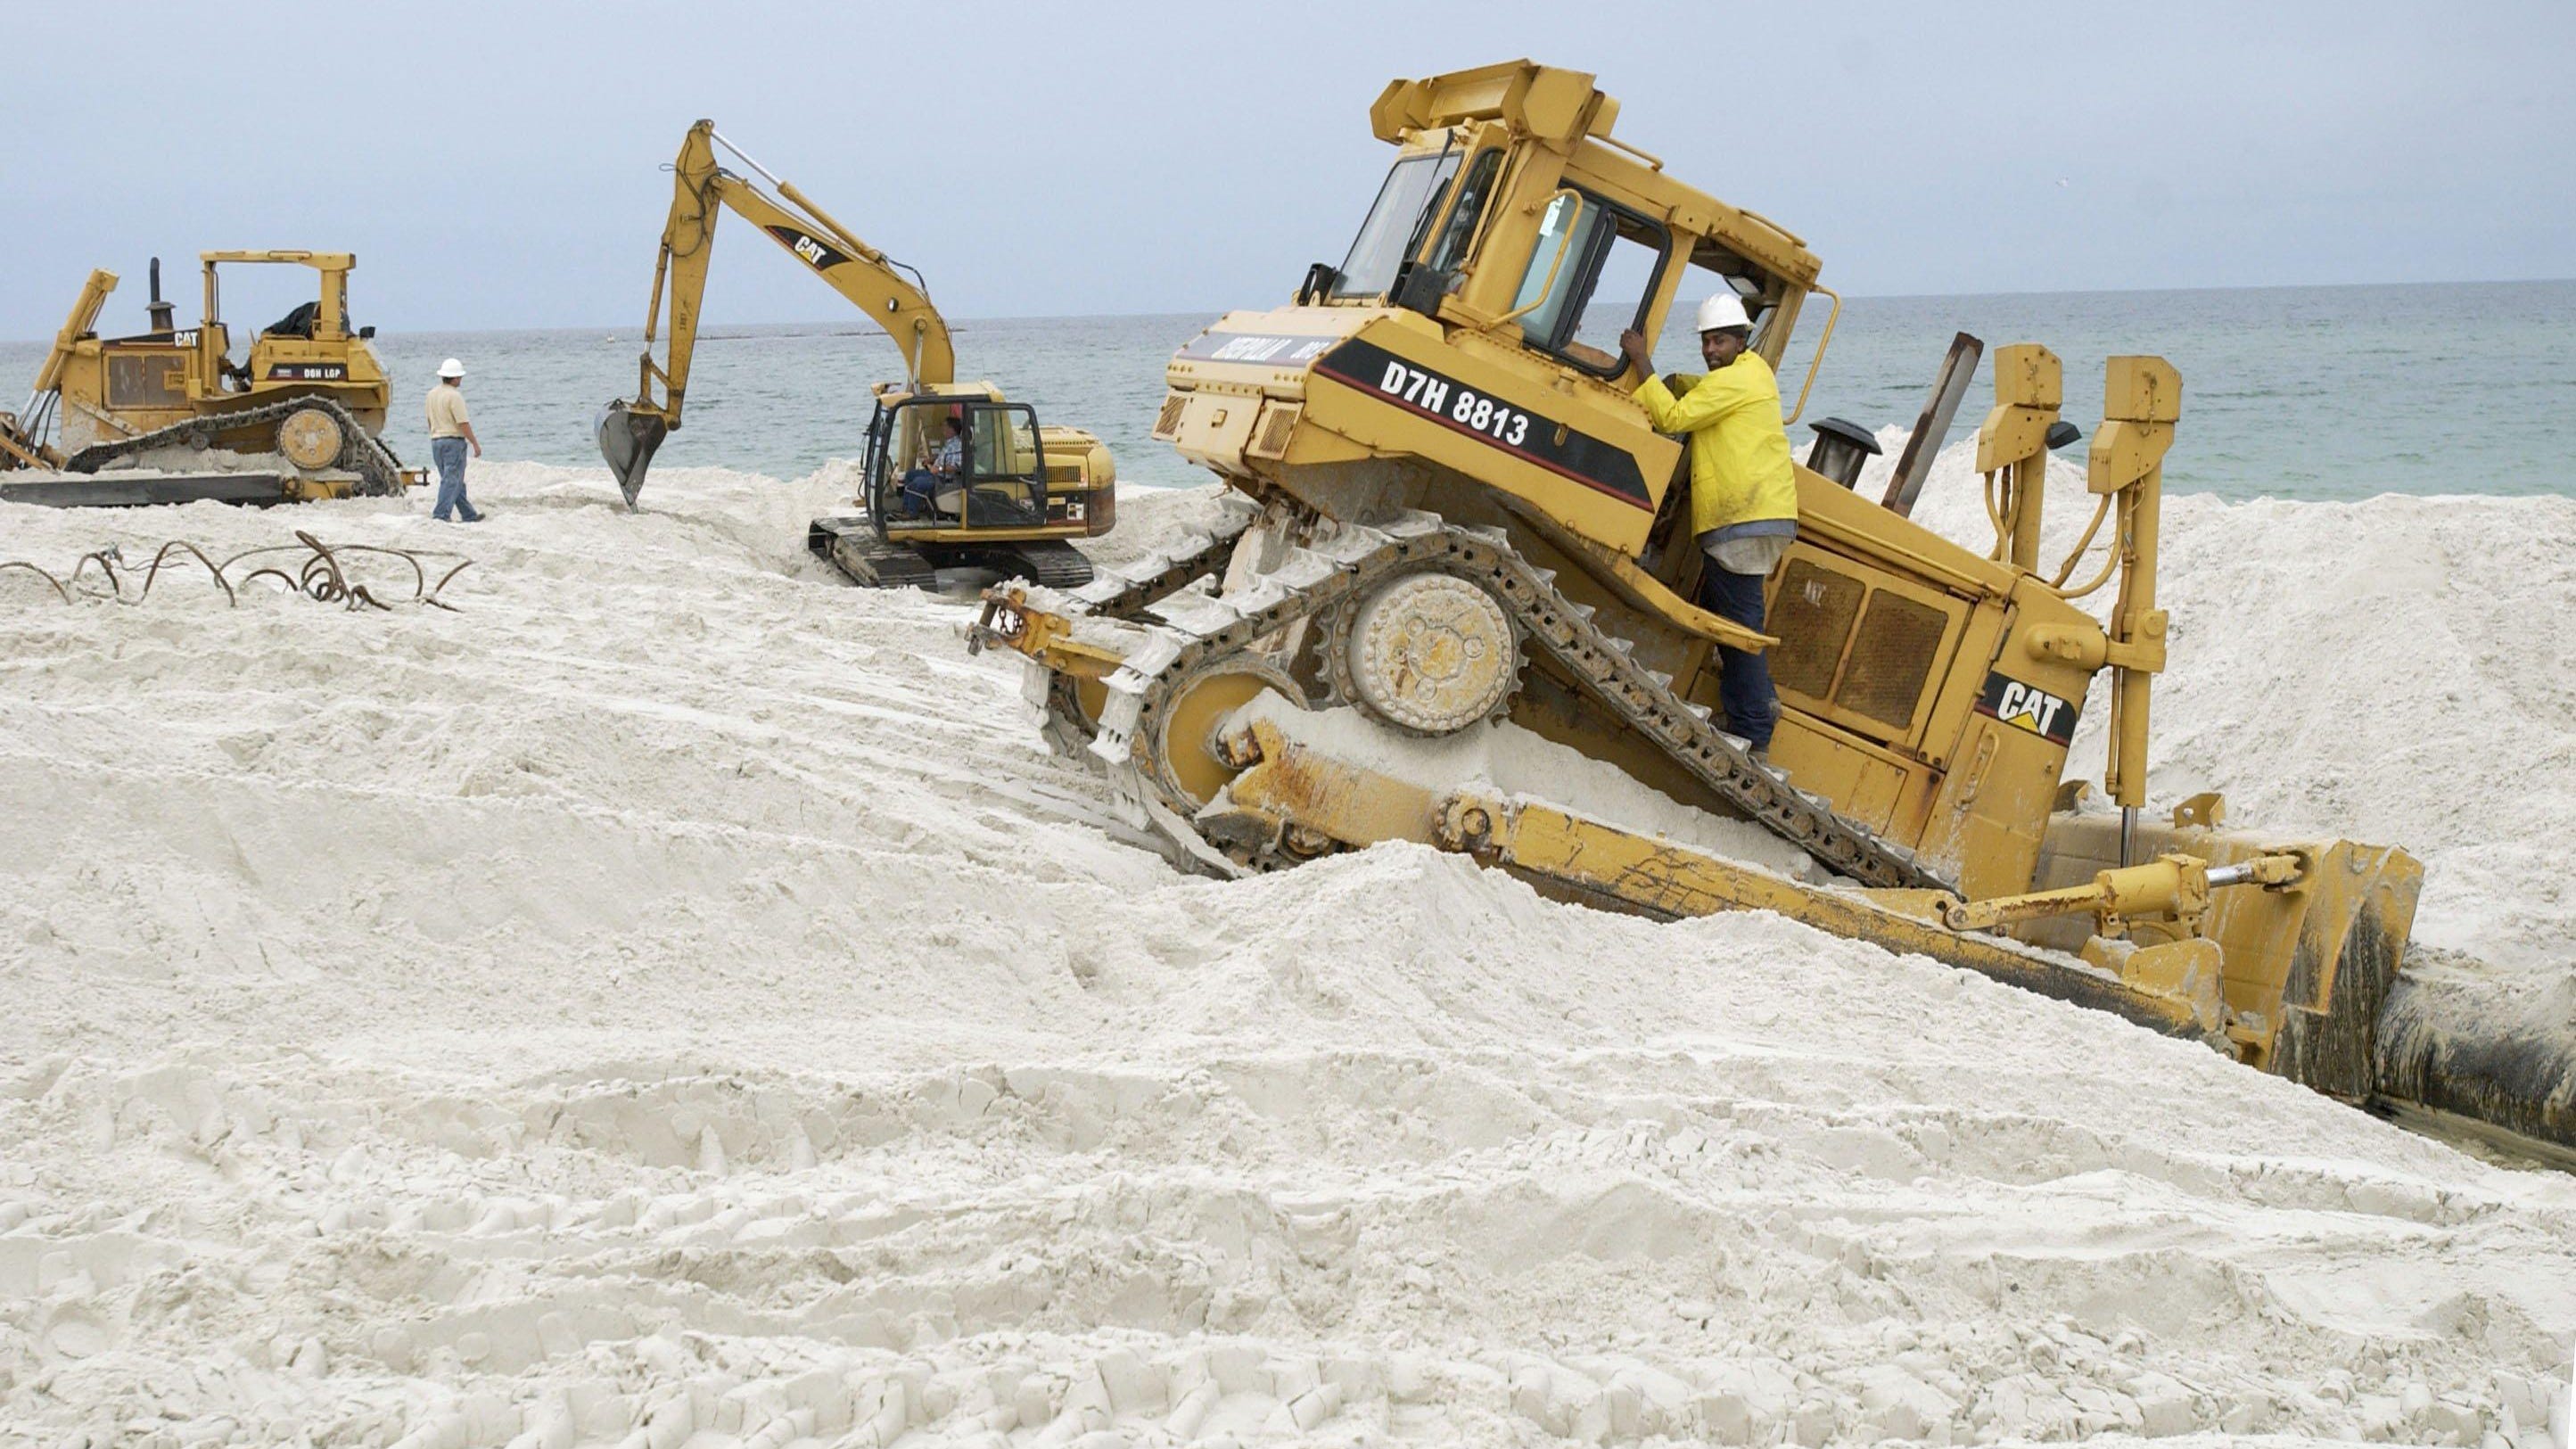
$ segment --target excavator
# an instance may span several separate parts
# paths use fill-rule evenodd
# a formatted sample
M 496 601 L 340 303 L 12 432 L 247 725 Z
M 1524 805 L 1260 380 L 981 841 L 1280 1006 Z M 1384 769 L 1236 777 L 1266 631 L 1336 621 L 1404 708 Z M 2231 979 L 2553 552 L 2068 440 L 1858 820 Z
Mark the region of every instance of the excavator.
M 1629 326 L 1655 338 L 1673 307 L 1726 289 L 1755 321 L 1750 347 L 1790 378 L 1798 322 L 1826 304 L 1790 421 L 1805 407 L 1840 307 L 1814 252 L 1779 223 L 1686 185 L 1614 128 L 1619 105 L 1586 74 L 1521 61 L 1389 84 L 1370 110 L 1374 134 L 1398 153 L 1342 262 L 1312 266 L 1286 306 L 1227 313 L 1173 355 L 1155 434 L 1229 486 L 1223 524 L 1071 590 L 1025 579 L 989 589 L 969 647 L 1017 651 L 1047 738 L 1103 768 L 1135 821 L 1160 831 L 1175 859 L 1220 876 L 1272 870 L 1393 839 L 1460 853 L 1564 898 L 1665 918 L 1760 908 L 2122 1016 L 2353 1103 L 2551 1155 L 2576 1145 L 2576 1080 L 2562 1051 L 2476 1038 L 2403 970 L 2423 869 L 2399 848 L 2237 829 L 2214 793 L 2146 811 L 2151 687 L 2165 665 L 2169 618 L 2156 604 L 2161 464 L 2182 416 L 2179 372 L 2152 355 L 2108 359 L 2105 410 L 2083 463 L 2090 522 L 2064 558 L 2041 557 L 2048 457 L 2065 443 L 2060 359 L 2034 343 L 1998 349 L 1994 404 L 1975 440 L 1993 540 L 1964 547 L 1856 488 L 1864 450 L 1829 419 L 1797 475 L 1799 534 L 1766 580 L 1765 632 L 1700 609 L 1683 442 L 1654 432 L 1615 340 Z M 1606 764 L 1626 783 L 1790 853 L 1767 863 L 1548 794 Z M 1768 654 L 1782 709 L 1767 759 L 1716 719 L 1719 645 Z M 2077 720 L 2098 696 L 2109 713 L 2104 798 L 2064 773 Z M 1513 782 L 1457 762 L 1505 735 L 1562 763 Z
M 1090 431 L 1040 423 L 1032 407 L 1008 402 L 990 382 L 957 383 L 951 333 L 918 273 L 861 240 L 798 190 L 743 154 L 702 118 L 688 130 L 674 166 L 674 196 L 658 253 L 635 398 L 612 400 L 597 421 L 597 441 L 630 510 L 636 505 L 651 459 L 668 434 L 680 427 L 719 209 L 728 207 L 761 231 L 886 331 L 903 357 L 905 378 L 875 386 L 863 457 L 859 514 L 814 519 L 807 546 L 861 586 L 932 587 L 939 567 L 975 568 L 1064 588 L 1089 582 L 1092 566 L 1070 540 L 1106 534 L 1115 523 L 1115 467 L 1108 448 Z M 718 164 L 719 146 L 767 183 L 769 189 Z M 655 360 L 655 341 L 667 324 L 666 361 Z
M 390 400 L 390 380 L 371 344 L 374 327 L 350 328 L 348 293 L 352 254 L 283 249 L 202 253 L 204 311 L 198 326 L 182 330 L 161 290 L 159 258 L 151 261 L 147 332 L 102 339 L 95 326 L 120 279 L 106 270 L 93 270 L 38 371 L 27 404 L 17 413 L 0 412 L 0 499 L 65 506 L 119 506 L 209 500 L 258 505 L 326 498 L 396 494 L 423 481 L 422 470 L 405 468 L 381 438 Z M 220 316 L 220 267 L 244 265 L 305 266 L 317 277 L 317 295 L 253 335 L 246 360 L 232 360 L 230 331 Z

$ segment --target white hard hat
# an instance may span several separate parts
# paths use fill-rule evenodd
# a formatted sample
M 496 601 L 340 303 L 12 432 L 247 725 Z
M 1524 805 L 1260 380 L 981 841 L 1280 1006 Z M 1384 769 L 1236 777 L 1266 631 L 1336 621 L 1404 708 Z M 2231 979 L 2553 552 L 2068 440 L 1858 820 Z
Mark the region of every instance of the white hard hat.
M 1701 303 L 1697 315 L 1696 330 L 1703 333 L 1730 327 L 1749 327 L 1751 322 L 1741 299 L 1733 292 L 1711 295 Z
M 460 360 L 451 357 L 441 362 L 436 375 L 442 378 L 462 378 L 465 374 L 465 369 Z

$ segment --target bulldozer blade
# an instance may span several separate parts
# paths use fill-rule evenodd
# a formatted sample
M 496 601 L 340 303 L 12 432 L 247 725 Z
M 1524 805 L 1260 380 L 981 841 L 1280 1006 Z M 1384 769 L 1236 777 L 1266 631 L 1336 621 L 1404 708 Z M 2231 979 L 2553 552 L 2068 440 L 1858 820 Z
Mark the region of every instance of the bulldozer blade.
M 2517 1001 L 2496 991 L 2490 968 L 2447 952 L 2409 949 L 2406 970 L 2393 982 L 2377 1024 L 2372 1105 L 2400 1121 L 2441 1135 L 2470 1137 L 2508 1151 L 2576 1171 L 2576 1048 L 2555 1031 L 2548 1012 L 2516 1011 Z
M 631 411 L 625 399 L 611 401 L 603 410 L 597 422 L 597 440 L 601 454 L 617 480 L 628 508 L 633 511 L 652 457 L 670 431 L 668 421 L 657 413 Z

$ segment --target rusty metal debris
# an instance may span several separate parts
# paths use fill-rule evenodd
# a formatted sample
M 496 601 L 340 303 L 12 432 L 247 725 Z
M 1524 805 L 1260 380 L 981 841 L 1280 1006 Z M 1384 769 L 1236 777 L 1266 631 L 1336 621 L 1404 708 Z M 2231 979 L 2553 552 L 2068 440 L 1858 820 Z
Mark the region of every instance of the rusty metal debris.
M 304 530 L 295 531 L 296 542 L 247 550 L 218 561 L 187 540 L 166 541 L 139 570 L 129 563 L 120 546 L 111 545 L 82 556 L 64 578 L 29 561 L 0 560 L 0 573 L 21 569 L 43 579 L 67 605 L 81 599 L 106 599 L 136 605 L 147 599 L 165 564 L 183 568 L 189 558 L 201 565 L 232 606 L 238 606 L 240 589 L 264 577 L 318 602 L 340 604 L 352 611 L 368 608 L 390 611 L 397 603 L 412 602 L 454 611 L 455 607 L 439 597 L 446 585 L 473 561 L 461 554 L 440 550 L 417 550 L 359 544 L 327 544 Z M 413 592 L 408 599 L 385 600 L 370 585 L 355 578 L 352 565 L 377 557 L 396 559 L 413 575 Z M 431 581 L 431 561 L 454 560 Z M 237 576 L 230 571 L 245 561 L 259 561 Z M 129 596 L 127 581 L 138 576 L 140 583 Z

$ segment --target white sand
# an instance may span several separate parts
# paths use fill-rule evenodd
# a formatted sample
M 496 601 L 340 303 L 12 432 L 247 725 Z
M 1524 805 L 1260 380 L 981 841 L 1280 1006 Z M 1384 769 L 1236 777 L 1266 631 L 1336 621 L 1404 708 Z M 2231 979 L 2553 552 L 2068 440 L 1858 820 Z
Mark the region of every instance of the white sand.
M 671 469 L 628 517 L 601 472 L 487 464 L 472 484 L 492 523 L 437 526 L 420 500 L 103 514 L 0 505 L 0 554 L 59 566 L 98 544 L 189 536 L 229 552 L 309 528 L 329 540 L 467 547 L 455 613 L 350 614 L 298 599 L 156 589 L 148 606 L 62 605 L 24 575 L 0 574 L 0 1442 L 608 1445 L 1283 1442 L 1964 1441 L 2124 1432 L 2536 1445 L 2576 1324 L 2576 1181 L 2493 1168 L 2180 1042 L 1762 915 L 1663 926 L 1561 906 L 1427 849 L 1387 848 L 1242 883 L 1187 879 L 1104 832 L 1114 813 L 1086 772 L 1040 751 L 1008 662 L 964 655 L 958 604 L 849 590 L 801 550 L 805 518 L 840 503 L 834 484 Z M 2576 508 L 2551 500 L 2236 509 L 2187 499 L 2172 509 L 2176 676 L 2159 700 L 2165 790 L 2212 782 L 2255 817 L 2406 841 L 2434 862 L 2428 919 L 2452 941 L 2562 964 L 2566 902 L 2537 893 L 2569 833 L 2564 663 Z M 1121 548 L 1204 501 L 1130 496 Z

